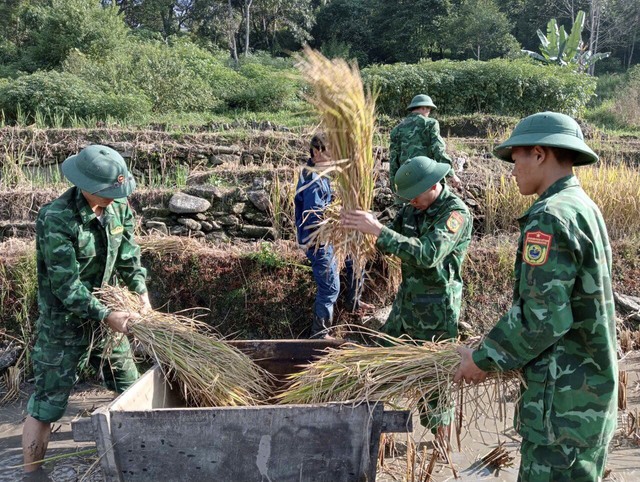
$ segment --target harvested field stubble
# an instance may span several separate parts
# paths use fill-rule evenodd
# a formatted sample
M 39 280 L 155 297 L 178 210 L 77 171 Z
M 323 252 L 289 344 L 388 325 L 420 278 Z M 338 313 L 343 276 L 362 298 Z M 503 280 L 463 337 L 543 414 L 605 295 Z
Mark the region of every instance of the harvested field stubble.
M 587 194 L 597 203 L 604 217 L 611 239 L 619 239 L 636 236 L 640 229 L 639 203 L 640 195 L 640 171 L 623 163 L 600 163 L 593 166 L 575 168 L 575 173 Z M 513 179 L 504 176 L 497 180 L 490 181 L 485 197 L 485 231 L 488 235 L 517 230 L 517 224 L 513 221 L 524 214 L 534 201 L 533 197 L 520 195 L 517 185 Z

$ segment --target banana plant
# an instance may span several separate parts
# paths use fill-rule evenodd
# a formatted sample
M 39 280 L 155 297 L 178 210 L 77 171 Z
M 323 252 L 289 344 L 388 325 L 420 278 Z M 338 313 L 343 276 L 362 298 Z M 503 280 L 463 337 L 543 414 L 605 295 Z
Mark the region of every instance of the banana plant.
M 539 47 L 540 53 L 527 50 L 523 50 L 524 53 L 537 60 L 550 64 L 556 64 L 562 66 L 572 65 L 583 71 L 597 61 L 610 55 L 610 52 L 593 54 L 586 47 L 582 41 L 581 36 L 583 30 L 585 19 L 585 11 L 579 11 L 569 34 L 567 35 L 564 26 L 558 26 L 557 19 L 552 19 L 548 22 L 546 36 L 540 29 L 536 30 L 541 43 Z

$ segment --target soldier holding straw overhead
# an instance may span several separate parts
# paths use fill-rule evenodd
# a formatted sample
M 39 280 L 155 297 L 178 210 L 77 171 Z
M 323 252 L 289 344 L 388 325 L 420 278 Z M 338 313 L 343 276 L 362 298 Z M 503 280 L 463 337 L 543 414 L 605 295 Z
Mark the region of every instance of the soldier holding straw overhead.
M 125 198 L 135 189 L 135 182 L 121 156 L 108 146 L 92 145 L 65 160 L 62 166 L 63 174 L 75 185 L 39 211 L 36 224 L 36 239 L 39 318 L 37 322 L 37 340 L 32 353 L 35 387 L 27 408 L 28 413 L 23 430 L 23 450 L 26 474 L 29 480 L 47 480 L 40 465 L 47 449 L 52 424 L 64 415 L 70 392 L 76 381 L 79 368 L 87 363 L 100 367 L 108 387 L 121 393 L 138 379 L 138 371 L 132 359 L 129 343 L 126 336 L 114 347 L 107 363 L 101 364 L 103 342 L 100 338 L 101 326 L 105 325 L 115 332 L 127 333 L 127 321 L 135 315 L 127 312 L 111 311 L 94 296 L 93 289 L 111 282 L 116 272 L 130 290 L 139 294 L 142 310 L 150 308 L 145 280 L 146 272 L 140 263 L 140 251 L 133 237 L 134 225 L 133 214 Z
M 598 156 L 584 143 L 582 131 L 576 121 L 567 115 L 553 112 L 542 112 L 523 119 L 514 129 L 509 139 L 495 149 L 495 156 L 514 164 L 512 173 L 522 194 L 540 196 L 530 209 L 519 219 L 521 231 L 516 257 L 513 305 L 486 336 L 476 350 L 461 348 L 461 365 L 455 377 L 455 381 L 482 382 L 488 371 L 522 369 L 526 386 L 523 385 L 515 425 L 522 438 L 519 482 L 561 481 L 594 482 L 601 480 L 605 467 L 608 445 L 614 433 L 617 415 L 617 369 L 615 312 L 611 280 L 612 256 L 606 227 L 598 207 L 585 193 L 573 173 L 573 167 L 597 162 Z
M 392 131 L 390 136 L 389 177 L 392 191 L 395 191 L 394 178 L 401 165 L 409 159 L 419 156 L 426 156 L 438 162 L 448 164 L 451 168 L 447 174 L 449 183 L 455 188 L 461 183 L 452 166 L 452 161 L 445 151 L 445 143 L 440 134 L 440 129 L 438 121 L 429 117 L 432 110 L 437 108 L 429 95 L 419 94 L 414 97 L 407 108 L 409 115 L 402 120 Z
M 468 207 L 442 181 L 450 169 L 449 165 L 437 162 L 427 157 L 419 156 L 409 160 L 399 168 L 394 180 L 396 194 L 407 202 L 388 226 L 383 226 L 370 211 L 342 211 L 342 226 L 375 236 L 377 249 L 398 256 L 402 261 L 402 280 L 389 317 L 382 330 L 393 337 L 407 335 L 416 340 L 437 340 L 457 338 L 459 317 L 462 297 L 461 267 L 471 240 L 472 220 Z M 445 413 L 440 417 L 422 417 L 422 423 L 434 431 L 437 427 L 441 438 L 444 434 L 443 426 L 451 423 L 451 413 Z

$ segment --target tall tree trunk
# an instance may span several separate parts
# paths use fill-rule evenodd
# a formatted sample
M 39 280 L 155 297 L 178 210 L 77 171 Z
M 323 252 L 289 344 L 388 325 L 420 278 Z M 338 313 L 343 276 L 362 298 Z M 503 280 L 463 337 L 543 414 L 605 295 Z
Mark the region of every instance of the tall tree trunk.
M 229 33 L 229 41 L 230 55 L 236 65 L 238 64 L 238 55 L 236 39 L 236 28 L 234 27 L 233 14 L 232 1 L 228 0 L 229 27 L 228 29 Z
M 244 54 L 246 58 L 249 54 L 250 43 L 249 39 L 250 33 L 250 8 L 254 0 L 245 0 L 245 41 Z
M 173 30 L 172 25 L 174 10 L 174 4 L 172 3 L 167 7 L 166 16 L 163 12 L 162 17 L 163 29 L 163 35 L 165 40 L 171 35 Z
M 632 40 L 630 47 L 629 55 L 627 65 L 627 69 L 631 68 L 634 51 L 636 41 L 637 37 L 637 31 L 634 31 L 633 37 Z
M 591 0 L 590 11 L 590 30 L 589 49 L 593 55 L 597 52 L 597 39 L 599 26 L 600 16 L 599 14 L 600 2 L 599 0 Z M 592 63 L 588 69 L 588 73 L 593 76 L 594 66 Z

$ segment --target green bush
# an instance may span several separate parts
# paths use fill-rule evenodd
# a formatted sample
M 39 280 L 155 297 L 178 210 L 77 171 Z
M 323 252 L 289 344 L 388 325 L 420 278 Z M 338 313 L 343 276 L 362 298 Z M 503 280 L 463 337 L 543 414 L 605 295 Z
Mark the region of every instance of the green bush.
M 284 70 L 253 62 L 241 66 L 239 72 L 242 77 L 242 82 L 239 89 L 225 100 L 230 108 L 239 108 L 254 111 L 276 111 L 283 108 L 289 103 L 295 99 L 300 87 L 300 82 L 299 78 L 294 70 Z
M 596 95 L 592 100 L 590 106 L 597 106 L 609 100 L 614 98 L 619 91 L 624 85 L 627 80 L 626 76 L 622 74 L 604 74 L 597 77 Z
M 204 112 L 223 107 L 225 98 L 235 95 L 244 83 L 243 77 L 226 65 L 220 57 L 208 52 L 185 40 L 172 40 L 169 44 L 154 40 L 137 40 L 131 42 L 128 50 L 123 50 L 107 59 L 101 60 L 91 58 L 77 51 L 72 52 L 63 64 L 64 71 L 74 74 L 97 86 L 105 92 L 127 92 L 144 95 L 151 100 L 153 111 L 157 113 L 178 112 Z
M 92 58 L 101 59 L 111 56 L 113 52 L 126 46 L 129 31 L 117 7 L 103 7 L 100 2 L 92 0 L 51 0 L 47 2 L 30 2 L 22 17 L 26 32 L 21 62 L 24 70 L 31 72 L 40 69 L 58 68 L 71 50 L 77 49 Z
M 367 86 L 379 89 L 378 106 L 381 113 L 397 116 L 402 115 L 413 96 L 419 93 L 426 93 L 433 97 L 439 113 L 449 115 L 480 113 L 521 116 L 544 110 L 552 110 L 577 115 L 583 112 L 587 103 L 594 94 L 596 81 L 593 77 L 560 67 L 539 65 L 527 60 L 494 59 L 486 62 L 470 60 L 459 62 L 446 60 L 434 62 L 424 61 L 417 64 L 398 64 L 374 66 L 363 69 L 363 78 Z
M 36 113 L 44 113 L 50 116 L 60 116 L 69 122 L 74 118 L 90 118 L 103 119 L 110 117 L 123 120 L 138 116 L 148 114 L 150 107 L 148 100 L 141 96 L 136 96 L 129 94 L 121 94 L 105 93 L 81 79 L 69 73 L 50 71 L 26 75 L 0 85 L 0 107 L 9 121 L 16 121 L 19 111 L 31 121 L 35 118 Z
M 208 111 L 220 104 L 214 93 L 213 88 L 207 77 L 207 67 L 214 67 L 212 56 L 194 45 L 189 43 L 173 46 L 158 42 L 145 42 L 137 45 L 133 53 L 131 77 L 133 82 L 145 93 L 152 102 L 154 111 L 158 112 L 175 111 Z
M 599 80 L 599 88 L 603 93 L 604 101 L 587 113 L 586 119 L 600 126 L 615 129 L 631 129 L 636 130 L 640 129 L 640 66 L 635 66 L 622 76 L 606 76 Z

